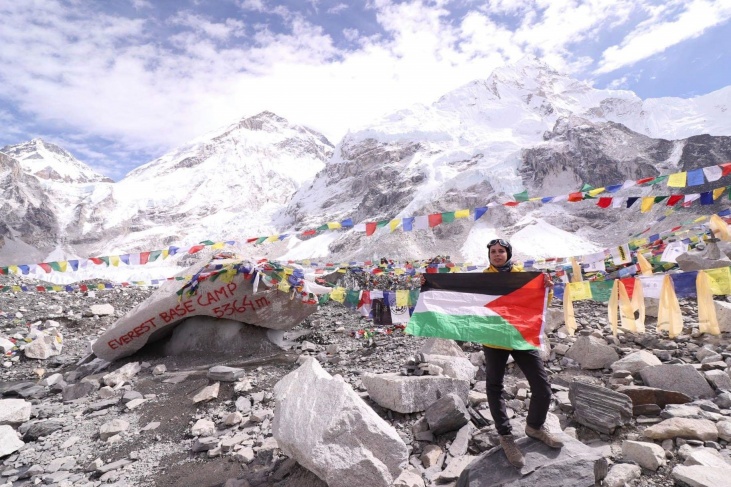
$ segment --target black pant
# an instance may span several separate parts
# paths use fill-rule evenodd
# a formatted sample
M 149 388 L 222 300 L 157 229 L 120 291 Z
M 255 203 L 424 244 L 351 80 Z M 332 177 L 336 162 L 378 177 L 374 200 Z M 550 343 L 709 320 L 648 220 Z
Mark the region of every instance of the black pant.
M 544 424 L 550 404 L 551 391 L 546 372 L 538 350 L 506 350 L 483 347 L 486 366 L 486 389 L 489 407 L 497 430 L 500 435 L 511 435 L 511 427 L 507 415 L 505 402 L 502 397 L 503 391 L 503 380 L 508 359 L 511 354 L 516 364 L 519 366 L 529 383 L 532 394 L 527 419 L 527 424 L 532 427 L 538 429 Z

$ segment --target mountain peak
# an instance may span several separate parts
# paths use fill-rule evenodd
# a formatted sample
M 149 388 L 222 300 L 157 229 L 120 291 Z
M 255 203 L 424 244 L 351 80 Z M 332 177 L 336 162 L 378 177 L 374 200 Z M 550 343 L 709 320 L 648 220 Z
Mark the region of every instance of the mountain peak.
M 71 154 L 59 146 L 37 137 L 26 142 L 14 145 L 8 145 L 0 149 L 0 151 L 11 156 L 18 161 L 25 172 L 32 174 L 41 179 L 72 183 L 105 182 L 113 182 L 109 178 L 98 173 L 85 164 L 79 161 Z

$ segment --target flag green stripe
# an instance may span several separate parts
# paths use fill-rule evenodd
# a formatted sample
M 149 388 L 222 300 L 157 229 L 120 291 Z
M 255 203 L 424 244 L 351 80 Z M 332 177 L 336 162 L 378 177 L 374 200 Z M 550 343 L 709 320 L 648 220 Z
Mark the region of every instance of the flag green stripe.
M 485 344 L 503 348 L 518 350 L 532 350 L 537 348 L 526 341 L 515 327 L 499 316 L 489 316 L 451 315 L 426 311 L 413 313 L 405 331 L 407 334 L 467 341 Z

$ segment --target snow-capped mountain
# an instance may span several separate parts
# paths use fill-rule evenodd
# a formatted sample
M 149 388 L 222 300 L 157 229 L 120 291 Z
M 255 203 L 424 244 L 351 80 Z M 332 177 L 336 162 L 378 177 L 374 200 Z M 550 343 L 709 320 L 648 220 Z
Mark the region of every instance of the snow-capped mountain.
M 332 144 L 322 135 L 308 128 L 292 124 L 272 113 L 264 112 L 201 137 L 134 170 L 118 183 L 108 182 L 61 149 L 38 140 L 6 148 L 28 175 L 33 174 L 36 186 L 44 188 L 48 207 L 59 229 L 52 246 L 43 249 L 53 260 L 79 256 L 130 252 L 176 244 L 196 243 L 206 239 L 243 239 L 253 232 L 267 234 L 274 231 L 270 215 L 284 206 L 297 188 L 323 168 L 332 151 Z M 49 162 L 51 153 L 63 156 Z M 48 179 L 43 176 L 56 173 L 61 176 Z M 3 252 L 0 248 L 0 261 L 7 262 Z
M 19 162 L 23 170 L 41 179 L 59 182 L 70 183 L 113 182 L 109 178 L 96 172 L 88 166 L 79 161 L 66 151 L 58 146 L 45 141 L 39 138 L 35 138 L 28 142 L 15 145 L 10 145 L 0 148 L 0 152 L 7 154 Z
M 206 135 L 136 169 L 117 183 L 106 182 L 88 168 L 69 163 L 68 154 L 38 140 L 5 149 L 3 184 L 12 190 L 12 199 L 0 194 L 0 206 L 14 224 L 0 247 L 0 263 L 17 263 L 7 249 L 32 246 L 48 260 L 82 256 L 125 253 L 195 243 L 204 239 L 241 241 L 249 237 L 294 232 L 349 218 L 357 223 L 471 208 L 513 199 L 511 195 L 527 190 L 531 196 L 551 196 L 575 191 L 586 183 L 595 187 L 731 161 L 731 118 L 727 116 L 731 87 L 688 100 L 673 98 L 642 100 L 630 91 L 598 89 L 559 73 L 535 59 L 527 58 L 516 64 L 497 69 L 485 80 L 478 80 L 446 94 L 430 106 L 420 105 L 385 116 L 367 126 L 352 130 L 334 147 L 323 135 L 265 112 Z M 260 256 L 283 258 L 329 257 L 335 260 L 356 259 L 386 254 L 392 257 L 416 258 L 445 253 L 457 260 L 485 262 L 484 242 L 499 235 L 512 238 L 519 256 L 575 256 L 622 243 L 666 210 L 658 206 L 651 212 L 598 209 L 592 201 L 568 204 L 523 204 L 515 208 L 496 206 L 478 221 L 461 220 L 426 231 L 403 232 L 380 228 L 372 238 L 356 231 L 326 232 L 305 240 L 294 238 L 255 248 Z M 664 221 L 669 228 L 695 210 L 681 210 Z M 647 195 L 653 188 L 630 188 L 623 195 Z M 701 211 L 719 211 L 726 201 Z M 709 190 L 706 186 L 687 189 L 694 192 Z M 725 177 L 714 185 L 731 184 Z M 655 190 L 667 195 L 665 185 Z
M 310 186 L 302 186 L 277 221 L 281 229 L 313 227 L 324 221 L 336 221 L 351 217 L 355 221 L 388 219 L 481 206 L 527 189 L 533 195 L 547 196 L 576 190 L 584 183 L 599 186 L 682 169 L 676 167 L 697 167 L 731 161 L 727 135 L 731 135 L 731 119 L 726 115 L 731 87 L 692 100 L 668 99 L 643 101 L 630 91 L 600 90 L 561 74 L 534 59 L 527 58 L 515 65 L 497 69 L 487 80 L 476 81 L 447 94 L 430 106 L 419 106 L 383 117 L 372 125 L 349 133 L 336 147 L 334 156 Z M 535 255 L 570 255 L 600 248 L 621 237 L 605 229 L 600 221 L 593 232 L 587 220 L 577 221 L 570 215 L 582 206 L 548 205 L 526 212 L 528 205 L 517 209 L 499 208 L 476 223 L 455 223 L 427 232 L 390 234 L 385 227 L 369 238 L 350 232 L 334 239 L 329 235 L 319 236 L 320 244 L 310 241 L 292 247 L 284 256 L 297 258 L 317 247 L 325 256 L 334 253 L 352 257 L 372 255 L 372 248 L 391 249 L 390 253 L 405 257 L 445 253 L 469 260 L 484 259 L 484 242 L 497 235 L 511 235 L 527 224 L 546 223 L 541 214 L 554 223 L 558 246 L 522 245 Z M 712 133 L 704 139 L 662 140 L 661 136 L 695 136 Z M 610 223 L 614 218 L 589 208 L 594 218 Z M 528 239 L 541 240 L 540 233 Z

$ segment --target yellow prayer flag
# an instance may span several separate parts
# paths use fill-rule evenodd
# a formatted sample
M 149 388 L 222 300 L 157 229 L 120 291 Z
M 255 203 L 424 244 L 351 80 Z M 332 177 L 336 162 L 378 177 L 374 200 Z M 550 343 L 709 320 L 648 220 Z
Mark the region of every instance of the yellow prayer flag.
M 459 210 L 455 211 L 455 219 L 464 218 L 468 218 L 470 215 L 470 210 L 468 209 L 461 209 L 463 210 Z
M 224 248 L 225 244 L 224 242 L 216 242 L 210 247 L 213 249 L 220 249 Z
M 573 282 L 566 285 L 566 288 L 571 288 L 571 301 L 576 301 L 581 300 L 592 299 L 593 296 L 591 290 L 589 281 L 582 281 L 578 282 Z
M 683 322 L 680 307 L 675 292 L 673 283 L 670 275 L 665 275 L 660 294 L 660 299 L 658 307 L 657 330 L 663 330 L 667 331 L 671 339 L 677 337 L 682 331 Z
M 53 285 L 52 288 L 53 291 L 58 292 L 62 291 L 63 289 L 63 287 L 58 285 Z
M 328 222 L 327 225 L 330 230 L 342 228 L 342 227 L 341 223 L 337 222 Z
M 409 292 L 408 290 L 397 290 L 396 293 L 396 306 L 399 307 L 404 307 L 408 306 Z
M 334 287 L 330 293 L 330 299 L 331 299 L 338 302 L 343 303 L 345 299 L 345 289 L 341 287 Z
M 602 188 L 596 188 L 591 190 L 587 192 L 589 196 L 594 197 L 606 191 L 606 188 L 604 187 L 600 187 Z
M 19 292 L 21 291 L 21 287 L 16 285 L 12 285 L 11 288 L 13 292 Z
M 120 263 L 120 257 L 117 255 L 114 255 L 110 256 L 110 264 L 113 266 L 118 267 Z
M 394 271 L 395 274 L 397 275 L 401 275 L 405 272 L 403 268 L 396 268 Z
M 674 173 L 669 175 L 667 182 L 668 187 L 687 187 L 687 172 L 680 172 L 678 173 Z
M 285 267 L 284 270 L 285 277 L 286 276 L 293 274 L 293 268 L 289 267 Z
M 96 287 L 100 290 L 104 290 L 105 289 L 105 285 L 102 283 L 98 283 Z
M 68 262 L 66 261 L 60 261 L 59 263 L 59 267 L 61 272 L 66 272 L 68 267 Z
M 720 328 L 717 319 L 714 301 L 712 293 L 710 280 L 704 271 L 699 271 L 697 277 L 696 282 L 698 309 L 699 332 L 704 333 L 708 333 L 714 335 L 720 335 Z
M 636 255 L 639 267 L 642 275 L 652 275 L 652 267 L 651 265 L 639 250 Z
M 278 287 L 279 290 L 286 293 L 290 291 L 291 287 L 291 285 L 286 281 L 284 280 L 279 282 Z
M 398 227 L 401 222 L 401 219 L 392 219 L 389 223 L 389 227 L 391 232 L 395 231 Z
M 713 295 L 727 295 L 731 294 L 731 271 L 729 267 L 724 267 L 720 268 L 703 270 L 710 280 L 710 288 Z
M 710 217 L 709 227 L 713 231 L 715 236 L 720 239 L 724 241 L 731 241 L 731 234 L 727 223 L 717 215 L 713 215 Z
M 264 243 L 267 243 L 277 241 L 279 240 L 279 235 L 272 235 L 268 237 L 264 241 Z
M 644 295 L 641 279 L 639 277 L 635 277 L 635 281 L 631 303 L 632 308 L 634 312 L 639 312 L 639 317 L 635 320 L 636 330 L 637 333 L 645 333 L 645 321 L 646 315 Z
M 169 250 L 167 249 L 163 249 L 165 250 L 162 250 L 160 255 L 163 260 L 167 258 L 169 255 Z
M 641 212 L 644 213 L 649 212 L 654 204 L 655 197 L 651 196 L 649 197 L 644 197 L 642 198 L 641 207 Z
M 700 216 L 693 221 L 694 223 L 704 221 L 709 218 L 707 217 L 709 216 Z
M 581 267 L 575 258 L 576 257 L 571 257 L 572 271 L 573 269 L 572 279 L 572 283 L 580 282 L 583 280 Z
M 20 274 L 19 267 L 16 265 L 10 265 L 8 269 L 9 269 L 9 273 L 16 274 Z
M 724 194 L 727 188 L 726 187 L 722 187 L 713 190 L 713 199 L 714 201 Z
M 565 325 L 570 335 L 574 335 L 577 326 L 575 316 L 572 300 L 573 302 L 572 290 L 571 285 L 566 285 L 564 292 L 563 306 L 564 312 L 564 317 Z

